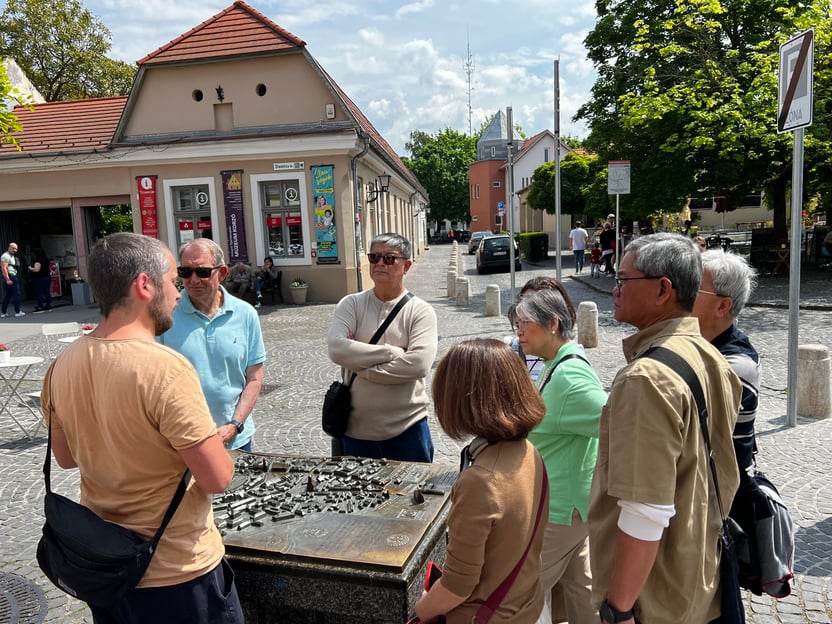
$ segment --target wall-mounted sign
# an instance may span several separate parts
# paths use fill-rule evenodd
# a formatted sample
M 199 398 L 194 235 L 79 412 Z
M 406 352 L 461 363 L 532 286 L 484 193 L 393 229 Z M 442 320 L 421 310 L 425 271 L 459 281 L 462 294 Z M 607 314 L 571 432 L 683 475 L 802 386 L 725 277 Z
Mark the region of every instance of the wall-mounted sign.
M 296 162 L 291 162 L 273 163 L 273 171 L 291 170 L 304 169 L 305 165 L 304 161 L 298 161 Z
M 141 220 L 142 234 L 148 236 L 158 238 L 158 224 L 157 209 L 156 186 L 156 175 L 153 176 L 141 176 L 137 177 L 139 211 Z
M 248 262 L 247 245 L 245 231 L 242 186 L 242 170 L 221 171 L 224 204 L 226 216 L 226 224 L 230 263 L 243 262 Z

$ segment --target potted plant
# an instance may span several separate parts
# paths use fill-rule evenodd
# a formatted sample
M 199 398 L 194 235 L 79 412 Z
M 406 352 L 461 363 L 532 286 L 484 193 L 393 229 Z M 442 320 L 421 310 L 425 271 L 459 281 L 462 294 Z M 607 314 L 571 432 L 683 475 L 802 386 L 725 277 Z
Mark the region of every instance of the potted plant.
M 302 279 L 297 277 L 289 284 L 290 293 L 294 304 L 299 305 L 305 304 L 307 296 L 308 284 Z
M 10 359 L 10 347 L 4 344 L 0 344 L 0 364 L 4 364 L 9 363 Z

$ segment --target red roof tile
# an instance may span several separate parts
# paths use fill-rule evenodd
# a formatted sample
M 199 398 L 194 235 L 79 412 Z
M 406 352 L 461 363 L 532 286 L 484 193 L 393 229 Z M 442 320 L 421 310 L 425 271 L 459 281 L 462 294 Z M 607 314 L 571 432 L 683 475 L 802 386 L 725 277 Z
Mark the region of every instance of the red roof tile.
M 18 152 L 14 145 L 0 144 L 0 156 L 19 156 L 29 154 L 88 152 L 105 148 L 110 144 L 127 100 L 127 96 L 52 102 L 37 104 L 32 109 L 22 106 L 15 107 L 14 112 L 23 127 L 23 131 L 14 135 L 18 141 L 22 151 Z
M 138 65 L 144 65 L 177 62 L 280 51 L 305 47 L 306 43 L 288 31 L 282 28 L 242 1 L 239 0 L 221 12 L 139 60 Z

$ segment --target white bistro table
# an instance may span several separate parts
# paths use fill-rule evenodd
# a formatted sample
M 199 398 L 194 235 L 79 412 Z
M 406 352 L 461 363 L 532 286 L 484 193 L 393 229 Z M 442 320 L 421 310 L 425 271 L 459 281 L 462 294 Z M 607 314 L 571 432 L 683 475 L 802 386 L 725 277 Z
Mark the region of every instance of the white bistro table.
M 0 415 L 5 412 L 15 422 L 28 438 L 32 438 L 39 428 L 42 421 L 40 413 L 32 408 L 30 401 L 19 393 L 18 389 L 21 383 L 27 376 L 32 366 L 42 363 L 44 358 L 36 356 L 19 356 L 10 358 L 9 362 L 0 364 Z M 28 429 L 15 415 L 12 408 L 15 401 L 28 410 L 35 420 L 33 432 L 31 434 Z

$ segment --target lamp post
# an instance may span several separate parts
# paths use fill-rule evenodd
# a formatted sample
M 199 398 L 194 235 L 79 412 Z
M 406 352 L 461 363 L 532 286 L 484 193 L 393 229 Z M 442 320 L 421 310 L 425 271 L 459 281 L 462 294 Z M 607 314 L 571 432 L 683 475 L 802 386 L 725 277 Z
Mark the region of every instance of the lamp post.
M 367 198 L 366 202 L 369 204 L 376 202 L 381 194 L 386 194 L 388 192 L 391 176 L 385 172 L 377 177 L 375 181 L 368 185 Z M 377 216 L 374 226 L 379 227 L 379 221 L 384 220 L 380 209 L 376 211 Z

